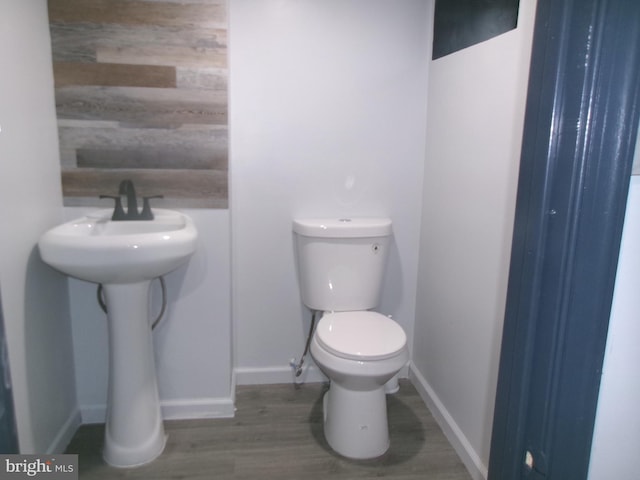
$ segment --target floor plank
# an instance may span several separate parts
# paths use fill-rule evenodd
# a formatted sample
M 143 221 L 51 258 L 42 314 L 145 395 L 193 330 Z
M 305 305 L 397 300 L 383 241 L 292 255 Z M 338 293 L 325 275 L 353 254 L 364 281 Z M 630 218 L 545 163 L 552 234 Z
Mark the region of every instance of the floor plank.
M 79 454 L 80 479 L 211 479 L 326 479 L 371 479 L 376 478 L 448 480 L 469 480 L 470 476 L 415 390 L 408 381 L 402 379 L 399 393 L 387 397 L 391 444 L 389 451 L 377 459 L 362 461 L 348 460 L 334 453 L 323 437 L 321 399 L 326 387 L 320 384 L 242 386 L 237 388 L 236 415 L 233 419 L 185 420 L 164 422 L 169 439 L 164 453 L 151 464 L 133 469 L 118 469 L 105 465 L 101 457 L 104 429 L 102 425 L 85 425 L 79 429 L 66 452 Z

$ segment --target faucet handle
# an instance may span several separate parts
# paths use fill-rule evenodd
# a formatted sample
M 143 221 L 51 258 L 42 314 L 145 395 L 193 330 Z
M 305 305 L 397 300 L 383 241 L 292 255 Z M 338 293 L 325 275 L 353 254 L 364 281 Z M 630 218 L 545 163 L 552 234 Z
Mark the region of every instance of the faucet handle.
M 143 207 L 142 211 L 139 216 L 139 220 L 153 220 L 154 216 L 151 209 L 150 204 L 150 199 L 159 198 L 163 198 L 163 195 L 155 195 L 143 197 Z
M 115 204 L 114 211 L 112 215 L 112 220 L 123 220 L 126 216 L 122 206 L 121 198 L 120 196 L 104 195 L 100 195 L 99 198 L 109 198 L 115 200 Z

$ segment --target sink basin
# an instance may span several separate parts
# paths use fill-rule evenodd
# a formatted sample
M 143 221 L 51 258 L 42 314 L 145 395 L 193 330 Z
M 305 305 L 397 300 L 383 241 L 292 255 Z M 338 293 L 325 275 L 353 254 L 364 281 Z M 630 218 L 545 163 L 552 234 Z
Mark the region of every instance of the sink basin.
M 106 284 L 121 284 L 149 280 L 170 272 L 187 260 L 196 250 L 197 232 L 191 219 L 187 216 L 175 211 L 159 209 L 154 209 L 154 220 L 111 221 L 112 210 L 100 210 L 53 228 L 44 234 L 39 241 L 39 251 L 44 262 L 66 274 L 87 281 Z

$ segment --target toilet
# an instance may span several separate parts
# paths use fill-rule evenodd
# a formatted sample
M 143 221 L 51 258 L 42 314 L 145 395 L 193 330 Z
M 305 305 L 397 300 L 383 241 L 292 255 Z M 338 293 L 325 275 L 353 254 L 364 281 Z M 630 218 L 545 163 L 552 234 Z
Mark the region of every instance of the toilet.
M 392 228 L 389 218 L 338 218 L 332 219 L 295 219 L 293 223 L 300 290 L 303 303 L 311 309 L 322 313 L 311 342 L 310 352 L 317 365 L 330 380 L 330 387 L 323 397 L 324 435 L 332 449 L 345 457 L 357 459 L 375 458 L 385 453 L 389 447 L 389 441 L 385 386 L 406 364 L 409 360 L 406 333 L 392 318 L 370 310 L 378 304 Z

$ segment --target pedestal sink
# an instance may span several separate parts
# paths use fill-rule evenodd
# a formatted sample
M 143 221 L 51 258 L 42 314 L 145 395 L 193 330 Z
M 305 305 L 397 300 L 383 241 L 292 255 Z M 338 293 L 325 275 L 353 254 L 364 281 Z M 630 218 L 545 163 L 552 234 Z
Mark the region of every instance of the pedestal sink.
M 39 241 L 40 254 L 44 262 L 66 274 L 84 280 L 102 284 L 108 309 L 109 341 L 109 388 L 103 457 L 108 464 L 121 467 L 132 467 L 150 462 L 162 453 L 166 441 L 160 409 L 148 307 L 148 295 L 150 283 L 154 278 L 168 273 L 187 261 L 196 249 L 197 232 L 189 216 L 170 210 L 154 209 L 154 220 L 111 221 L 112 210 L 101 210 L 55 227 L 44 234 Z

